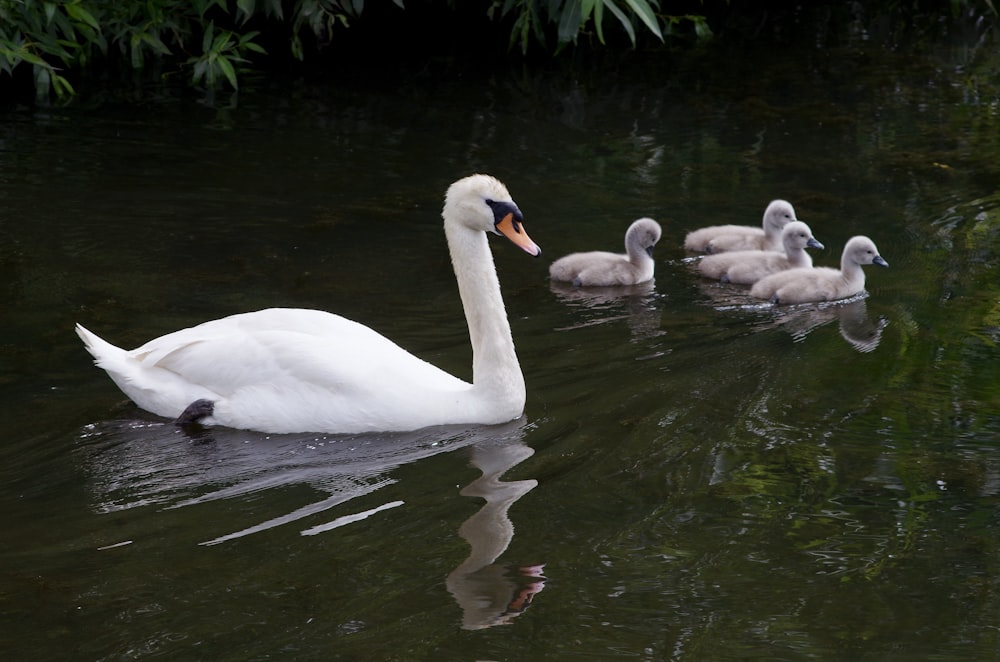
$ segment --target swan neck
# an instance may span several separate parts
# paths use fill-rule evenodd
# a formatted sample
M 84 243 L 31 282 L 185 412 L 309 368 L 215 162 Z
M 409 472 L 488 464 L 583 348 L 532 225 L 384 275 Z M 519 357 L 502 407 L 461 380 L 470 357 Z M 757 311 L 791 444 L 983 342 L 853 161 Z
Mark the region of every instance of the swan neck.
M 468 326 L 473 353 L 473 388 L 506 398 L 524 396 L 524 385 L 513 342 L 493 258 L 485 232 L 474 230 L 459 224 L 445 222 L 445 228 L 452 262 Z
M 629 261 L 638 266 L 644 264 L 647 260 L 651 260 L 641 243 L 641 239 L 635 236 L 628 236 L 626 243 L 626 251 Z
M 861 287 L 864 287 L 865 277 L 865 273 L 861 265 L 854 261 L 846 254 L 842 257 L 841 270 L 841 275 L 844 280 L 852 285 L 857 284 Z

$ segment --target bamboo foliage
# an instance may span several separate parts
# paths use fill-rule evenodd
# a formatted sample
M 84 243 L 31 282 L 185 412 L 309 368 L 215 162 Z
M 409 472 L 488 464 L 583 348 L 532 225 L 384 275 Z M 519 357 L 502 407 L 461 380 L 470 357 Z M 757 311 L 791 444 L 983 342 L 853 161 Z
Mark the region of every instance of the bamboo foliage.
M 238 90 L 240 73 L 251 67 L 251 57 L 268 55 L 260 42 L 259 26 L 284 26 L 290 55 L 302 61 L 308 55 L 304 37 L 325 43 L 335 31 L 349 28 L 364 12 L 366 0 L 148 0 L 141 2 L 110 0 L 0 0 L 0 86 L 30 70 L 37 100 L 42 101 L 71 98 L 76 92 L 70 80 L 81 71 L 123 63 L 138 71 L 157 61 L 184 70 L 191 84 L 212 91 L 223 85 Z M 694 24 L 699 37 L 711 34 L 704 18 L 659 15 L 659 0 L 494 0 L 485 12 L 491 20 L 511 25 L 510 45 L 526 52 L 533 43 L 551 50 L 550 36 L 555 33 L 555 52 L 591 33 L 604 45 L 608 23 L 625 33 L 634 47 L 639 29 L 662 41 L 669 30 L 685 20 Z M 392 0 L 399 9 L 405 10 L 404 0 Z M 456 9 L 454 0 L 438 0 Z
M 365 14 L 366 0 L 15 0 L 0 0 L 0 91 L 13 80 L 30 81 L 39 102 L 73 97 L 83 73 L 125 66 L 139 72 L 156 65 L 169 73 L 184 72 L 192 86 L 204 88 L 208 94 L 223 86 L 238 90 L 241 73 L 253 68 L 252 59 L 266 57 L 261 31 L 267 31 L 268 43 L 287 43 L 287 53 L 302 61 L 314 50 L 309 44 L 326 45 L 338 31 L 352 28 Z M 482 4 L 486 18 L 496 24 L 500 33 L 509 29 L 509 48 L 525 54 L 534 47 L 554 55 L 576 44 L 617 47 L 613 39 L 625 36 L 629 47 L 638 48 L 646 39 L 657 45 L 679 33 L 705 40 L 714 34 L 705 15 L 670 11 L 679 4 L 670 0 L 492 0 Z M 876 18 L 885 13 L 908 23 L 921 18 L 928 24 L 938 24 L 943 15 L 970 16 L 978 23 L 990 24 L 998 17 L 994 0 L 952 0 L 947 8 L 926 9 L 921 2 L 859 1 L 855 4 Z M 468 8 L 466 0 L 427 0 L 410 7 L 402 0 L 393 0 L 396 10 L 417 13 L 437 4 L 455 13 Z M 724 15 L 753 9 L 731 7 L 728 0 L 703 0 L 700 4 L 718 20 Z M 390 5 L 368 2 L 369 14 Z M 766 1 L 761 10 L 768 15 Z
M 709 38 L 712 33 L 705 17 L 700 15 L 673 15 L 661 13 L 659 0 L 495 0 L 487 13 L 492 17 L 513 17 L 514 22 L 510 37 L 510 45 L 526 53 L 533 41 L 548 49 L 548 27 L 555 26 L 557 51 L 572 43 L 576 43 L 580 37 L 594 35 L 600 44 L 606 44 L 605 21 L 624 32 L 633 47 L 637 46 L 637 30 L 646 32 L 663 43 L 666 35 L 689 23 L 699 38 Z

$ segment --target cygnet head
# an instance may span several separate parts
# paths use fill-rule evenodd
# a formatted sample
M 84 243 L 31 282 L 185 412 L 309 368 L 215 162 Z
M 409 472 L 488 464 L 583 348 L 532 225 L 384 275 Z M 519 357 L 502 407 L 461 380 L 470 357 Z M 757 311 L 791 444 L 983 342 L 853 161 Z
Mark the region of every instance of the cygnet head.
M 463 225 L 471 229 L 505 236 L 518 246 L 530 254 L 536 256 L 542 251 L 528 236 L 523 226 L 523 215 L 503 184 L 491 175 L 475 174 L 454 182 L 447 190 L 443 212 L 446 229 L 450 224 Z
M 647 256 L 652 257 L 653 249 L 656 243 L 660 240 L 662 232 L 661 227 L 656 221 L 650 218 L 640 218 L 632 223 L 628 229 L 625 236 L 625 245 L 626 251 L 629 255 L 633 255 L 639 252 L 644 252 Z
M 766 208 L 763 217 L 763 225 L 779 231 L 790 222 L 797 220 L 793 206 L 788 201 L 781 199 L 777 199 L 770 202 Z
M 782 229 L 782 239 L 783 245 L 787 252 L 808 248 L 824 249 L 824 245 L 814 238 L 808 225 L 800 221 L 791 221 Z
M 851 263 L 862 265 L 866 265 L 873 264 L 884 267 L 889 267 L 888 262 L 881 257 L 876 246 L 872 240 L 868 237 L 859 235 L 853 237 L 846 243 L 842 257 L 842 268 Z

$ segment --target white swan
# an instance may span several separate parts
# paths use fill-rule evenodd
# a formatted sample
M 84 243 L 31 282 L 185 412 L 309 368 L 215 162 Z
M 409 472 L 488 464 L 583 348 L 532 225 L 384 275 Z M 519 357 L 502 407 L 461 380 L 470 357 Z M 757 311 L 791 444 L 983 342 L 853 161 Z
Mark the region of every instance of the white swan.
M 76 330 L 97 363 L 138 406 L 156 414 L 177 419 L 177 424 L 204 423 L 272 433 L 309 432 L 348 433 L 371 431 L 402 431 L 443 424 L 495 424 L 515 419 L 522 414 L 526 392 L 486 234 L 502 234 L 533 256 L 541 252 L 522 227 L 522 215 L 503 184 L 488 175 L 473 175 L 452 183 L 447 192 L 443 210 L 444 228 L 473 346 L 473 379 L 471 385 L 414 356 L 366 326 L 332 314 L 316 310 L 275 308 L 230 316 L 165 335 L 129 352 L 113 346 L 77 324 Z
M 842 255 L 840 269 L 824 267 L 790 269 L 767 276 L 753 285 L 750 291 L 751 296 L 762 299 L 769 299 L 772 303 L 789 304 L 839 300 L 861 293 L 865 285 L 865 275 L 861 265 L 875 264 L 884 267 L 890 266 L 879 254 L 874 242 L 866 236 L 854 236 L 846 243 Z
M 632 285 L 652 280 L 654 273 L 654 261 L 652 257 L 652 249 L 661 237 L 661 227 L 657 222 L 649 218 L 642 218 L 633 222 L 626 231 L 625 238 L 626 253 L 622 254 L 602 251 L 596 251 L 573 253 L 556 260 L 550 267 L 550 278 L 556 281 L 572 283 L 576 286 L 613 286 Z
M 770 274 L 793 268 L 812 267 L 812 257 L 804 250 L 808 247 L 820 249 L 825 248 L 813 235 L 808 225 L 800 221 L 794 221 L 787 224 L 782 231 L 783 252 L 752 250 L 727 252 L 706 256 L 698 261 L 698 267 L 703 276 L 730 283 L 749 285 Z
M 709 226 L 692 231 L 685 236 L 684 249 L 695 252 L 717 253 L 740 250 L 782 250 L 781 231 L 787 223 L 797 220 L 794 209 L 790 203 L 784 200 L 778 199 L 770 202 L 764 212 L 761 227 L 738 225 L 727 225 Z

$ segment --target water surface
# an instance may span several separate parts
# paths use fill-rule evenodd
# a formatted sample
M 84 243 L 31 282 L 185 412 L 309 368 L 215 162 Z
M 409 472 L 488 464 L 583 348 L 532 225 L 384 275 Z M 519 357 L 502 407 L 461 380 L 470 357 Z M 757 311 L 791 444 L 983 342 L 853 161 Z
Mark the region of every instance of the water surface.
M 0 452 L 0 646 L 16 659 L 456 659 L 988 659 L 996 656 L 1000 393 L 996 345 L 1000 324 L 996 57 L 962 44 L 890 49 L 859 39 L 842 43 L 763 43 L 727 53 L 726 48 L 477 78 L 430 75 L 355 82 L 277 81 L 243 92 L 236 109 L 215 110 L 173 93 L 149 103 L 12 112 L 0 118 L 0 233 L 2 448 Z M 404 434 L 271 436 L 217 428 L 191 437 L 126 402 L 71 332 L 76 321 L 125 347 L 210 318 L 270 306 L 317 307 L 362 321 L 446 370 L 470 378 L 471 352 L 441 229 L 440 207 L 448 183 L 471 172 L 489 172 L 507 183 L 544 255 L 535 260 L 501 241 L 491 241 L 529 394 L 524 418 L 503 426 L 442 428 Z M 744 290 L 701 280 L 680 247 L 685 231 L 715 222 L 757 223 L 769 199 L 788 198 L 826 247 L 813 261 L 834 267 L 844 242 L 855 233 L 871 235 L 891 268 L 869 268 L 866 295 L 841 304 L 777 309 L 749 299 Z M 547 264 L 571 250 L 618 250 L 630 221 L 650 215 L 663 225 L 655 283 L 627 290 L 581 291 L 548 283 Z

